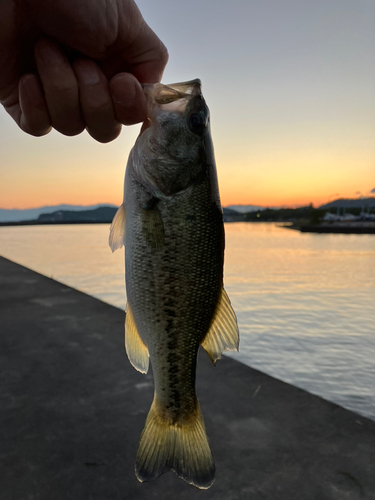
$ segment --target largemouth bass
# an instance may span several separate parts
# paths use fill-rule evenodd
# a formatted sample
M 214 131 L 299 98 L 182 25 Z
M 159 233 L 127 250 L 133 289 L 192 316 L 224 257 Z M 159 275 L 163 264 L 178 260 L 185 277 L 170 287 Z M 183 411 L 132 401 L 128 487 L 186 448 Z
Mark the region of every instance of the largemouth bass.
M 225 350 L 238 350 L 239 337 L 236 317 L 223 286 L 224 230 L 210 127 L 209 110 L 202 95 L 200 79 L 187 82 L 168 85 L 147 83 L 144 88 L 148 104 L 148 117 L 130 154 L 125 175 L 124 200 L 113 221 L 110 233 L 110 245 L 113 251 L 125 244 L 125 261 L 127 302 L 125 328 L 125 347 L 130 361 L 137 370 L 147 373 L 150 358 L 154 377 L 154 399 L 141 436 L 136 462 L 136 476 L 141 482 L 154 479 L 170 469 L 187 482 L 203 489 L 209 488 L 214 480 L 215 468 L 195 390 L 195 378 L 198 348 L 201 344 L 215 364 Z

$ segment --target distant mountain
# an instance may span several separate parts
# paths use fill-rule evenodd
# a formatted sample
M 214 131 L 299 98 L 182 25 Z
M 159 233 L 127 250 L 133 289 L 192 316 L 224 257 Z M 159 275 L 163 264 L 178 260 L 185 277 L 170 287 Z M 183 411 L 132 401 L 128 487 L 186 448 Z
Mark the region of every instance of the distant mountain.
M 114 216 L 117 210 L 117 207 L 109 206 L 104 206 L 91 210 L 82 210 L 78 211 L 66 210 L 62 210 L 51 213 L 39 215 L 37 221 L 40 222 L 108 222 L 112 222 Z
M 231 205 L 227 207 L 225 208 L 227 208 L 235 211 L 239 213 L 247 213 L 256 211 L 265 210 L 265 207 L 261 206 L 247 205 Z M 267 207 L 270 208 L 277 208 L 275 207 Z
M 368 197 L 370 198 L 348 199 L 338 199 L 326 204 L 319 207 L 319 209 L 345 208 L 371 208 L 375 207 L 375 197 Z
M 223 208 L 223 221 L 226 222 L 235 222 L 244 221 L 244 214 L 230 208 L 224 207 Z
M 102 207 L 107 207 L 118 208 L 111 204 L 99 204 L 87 206 L 60 204 L 62 205 L 49 206 L 45 206 L 36 208 L 24 209 L 0 209 L 0 222 L 14 222 L 39 219 L 37 218 L 42 214 L 50 213 L 63 210 L 74 211 L 80 211 L 93 210 Z
M 239 212 L 230 208 L 226 207 L 223 207 L 223 214 L 226 215 L 239 215 Z
M 0 222 L 0 225 L 24 225 L 47 224 L 64 224 L 87 223 L 111 223 L 117 211 L 117 206 L 102 206 L 91 210 L 58 210 L 53 212 L 40 214 L 36 219 L 29 220 Z M 223 217 L 225 222 L 243 221 L 245 215 L 231 209 L 223 208 Z

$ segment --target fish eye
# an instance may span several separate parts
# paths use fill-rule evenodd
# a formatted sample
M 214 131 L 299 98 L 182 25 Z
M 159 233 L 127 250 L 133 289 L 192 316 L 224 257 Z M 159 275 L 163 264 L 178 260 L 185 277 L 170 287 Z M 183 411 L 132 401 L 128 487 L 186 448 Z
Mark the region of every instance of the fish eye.
M 199 135 L 203 133 L 205 129 L 207 124 L 207 120 L 205 115 L 201 113 L 195 113 L 191 115 L 190 116 L 188 120 L 188 126 L 189 130 L 195 134 Z

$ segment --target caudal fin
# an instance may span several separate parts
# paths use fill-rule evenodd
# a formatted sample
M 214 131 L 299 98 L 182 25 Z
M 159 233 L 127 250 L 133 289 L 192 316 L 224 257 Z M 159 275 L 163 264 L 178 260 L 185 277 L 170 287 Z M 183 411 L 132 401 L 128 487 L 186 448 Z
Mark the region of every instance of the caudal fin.
M 194 414 L 190 416 L 187 422 L 175 424 L 166 421 L 158 414 L 154 400 L 147 418 L 145 427 L 142 433 L 138 450 L 135 469 L 138 480 L 142 482 L 152 480 L 171 469 L 180 477 L 190 484 L 202 489 L 207 489 L 213 484 L 215 473 L 215 468 L 205 429 L 202 415 L 198 405 Z

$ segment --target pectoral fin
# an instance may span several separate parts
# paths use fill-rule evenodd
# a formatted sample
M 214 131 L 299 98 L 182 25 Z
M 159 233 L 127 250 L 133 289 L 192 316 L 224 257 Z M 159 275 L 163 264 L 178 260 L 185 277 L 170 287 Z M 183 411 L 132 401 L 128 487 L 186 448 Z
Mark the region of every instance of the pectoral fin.
M 124 245 L 125 233 L 125 209 L 123 203 L 119 208 L 115 215 L 110 228 L 109 243 L 110 249 L 111 247 L 112 252 L 120 248 Z
M 228 296 L 223 287 L 218 303 L 210 328 L 202 343 L 203 347 L 214 364 L 216 364 L 216 361 L 221 358 L 221 354 L 226 351 L 238 351 L 239 343 L 239 332 L 236 317 Z
M 139 334 L 129 305 L 128 304 L 126 309 L 125 332 L 125 346 L 128 357 L 130 362 L 135 369 L 143 373 L 147 373 L 149 365 L 149 353 L 147 347 L 142 340 Z

